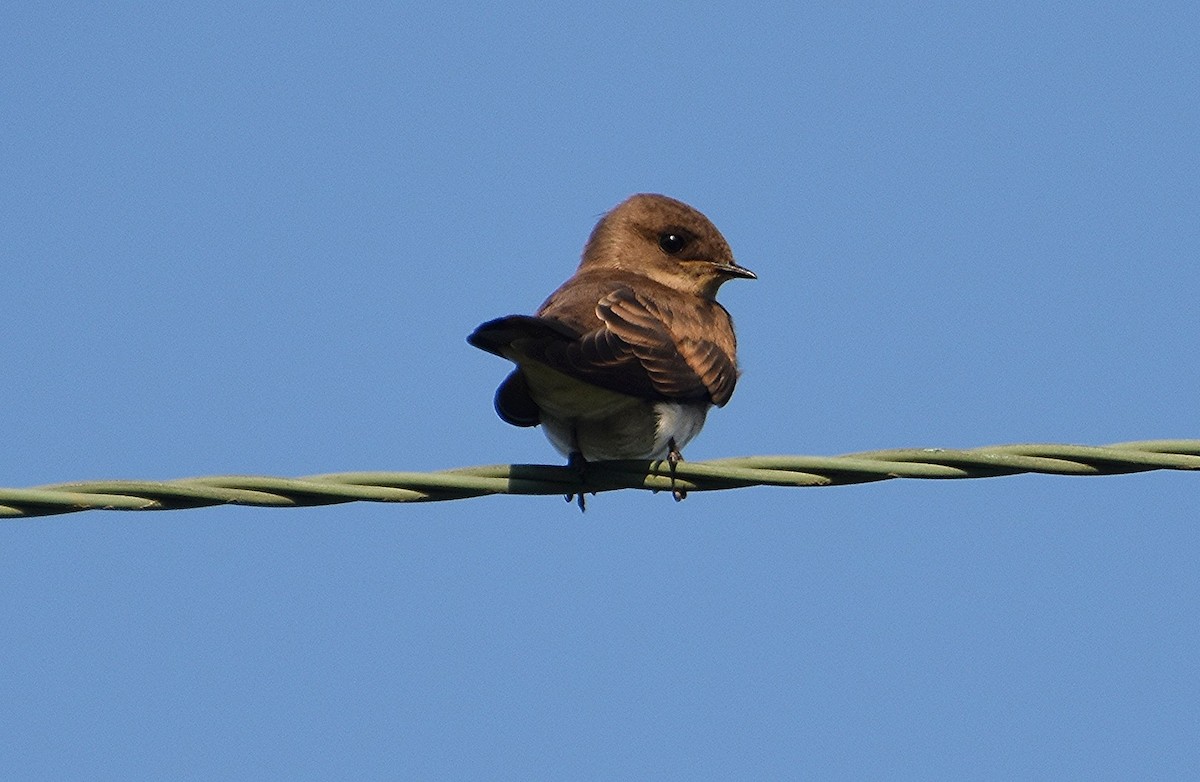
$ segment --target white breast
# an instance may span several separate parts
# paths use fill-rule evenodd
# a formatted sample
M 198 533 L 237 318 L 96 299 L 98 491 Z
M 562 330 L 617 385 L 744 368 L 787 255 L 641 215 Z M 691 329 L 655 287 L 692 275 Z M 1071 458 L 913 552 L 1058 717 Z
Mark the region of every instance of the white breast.
M 680 450 L 700 432 L 710 405 L 703 403 L 686 404 L 661 402 L 652 404 L 634 400 L 634 404 L 598 417 L 587 416 L 560 418 L 542 409 L 541 424 L 546 436 L 558 451 L 566 456 L 577 450 L 590 462 L 614 459 L 666 459 L 672 439 Z

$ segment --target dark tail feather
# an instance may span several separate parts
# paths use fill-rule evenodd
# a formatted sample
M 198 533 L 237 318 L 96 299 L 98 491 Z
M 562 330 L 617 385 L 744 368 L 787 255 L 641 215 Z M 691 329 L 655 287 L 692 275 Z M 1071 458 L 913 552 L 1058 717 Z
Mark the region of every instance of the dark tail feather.
M 525 376 L 520 369 L 515 369 L 498 387 L 494 400 L 495 409 L 500 418 L 511 425 L 522 427 L 532 427 L 540 424 L 540 411 L 531 396 Z
M 554 321 L 529 316 L 513 315 L 483 323 L 466 339 L 470 344 L 480 349 L 511 360 L 513 356 L 512 344 L 519 341 L 530 343 L 552 343 L 569 341 L 577 338 L 577 334 Z M 523 427 L 537 426 L 540 422 L 540 411 L 532 398 L 527 381 L 519 367 L 509 375 L 498 388 L 494 400 L 495 409 L 500 418 L 511 425 Z

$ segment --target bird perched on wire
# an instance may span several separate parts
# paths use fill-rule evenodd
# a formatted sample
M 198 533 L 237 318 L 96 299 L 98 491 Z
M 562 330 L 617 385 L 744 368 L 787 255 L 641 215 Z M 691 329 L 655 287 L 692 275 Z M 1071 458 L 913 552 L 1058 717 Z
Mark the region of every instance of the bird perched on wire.
M 714 299 L 721 284 L 733 278 L 755 279 L 757 275 L 736 263 L 726 239 L 702 213 L 682 202 L 656 193 L 632 196 L 603 216 L 590 235 L 577 271 L 543 303 L 534 316 L 512 315 L 482 323 L 468 338 L 469 344 L 512 361 L 517 366 L 497 389 L 494 406 L 501 420 L 522 428 L 540 425 L 553 446 L 575 465 L 604 460 L 668 460 L 673 471 L 686 445 L 700 432 L 710 407 L 726 405 L 738 379 L 735 335 L 730 314 Z

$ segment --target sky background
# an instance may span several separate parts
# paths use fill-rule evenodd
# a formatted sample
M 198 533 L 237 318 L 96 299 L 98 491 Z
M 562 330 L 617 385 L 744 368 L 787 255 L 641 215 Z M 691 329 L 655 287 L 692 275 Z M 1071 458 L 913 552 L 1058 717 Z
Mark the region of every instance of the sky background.
M 634 191 L 665 192 L 705 211 L 758 281 L 731 281 L 720 294 L 738 324 L 744 373 L 734 397 L 687 449 L 688 459 L 1048 441 L 1088 444 L 1200 436 L 1200 186 L 1199 7 L 1195 3 L 669 4 L 534 4 L 6 3 L 0 15 L 0 364 L 0 485 L 18 487 L 73 480 L 438 469 L 479 464 L 560 461 L 540 432 L 503 425 L 490 402 L 509 365 L 464 342 L 479 321 L 532 310 L 571 272 L 596 218 Z M 755 488 L 671 498 L 634 490 L 591 497 L 586 515 L 556 497 L 493 497 L 435 504 L 83 514 L 0 522 L 0 756 L 6 779 L 1195 779 L 1200 773 L 1200 484 L 1195 474 L 1158 473 L 1100 478 L 1026 476 L 977 481 L 907 481 L 828 489 Z

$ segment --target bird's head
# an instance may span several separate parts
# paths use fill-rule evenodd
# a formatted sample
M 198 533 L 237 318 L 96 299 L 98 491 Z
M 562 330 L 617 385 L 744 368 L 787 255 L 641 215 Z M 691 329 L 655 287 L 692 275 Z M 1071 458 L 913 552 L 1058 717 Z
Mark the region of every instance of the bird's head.
M 580 269 L 615 268 L 643 275 L 671 288 L 710 299 L 714 299 L 721 284 L 732 278 L 756 279 L 754 273 L 736 263 L 729 245 L 713 223 L 699 211 L 680 201 L 659 194 L 637 194 L 624 201 L 605 215 L 594 229 L 585 248 Z

